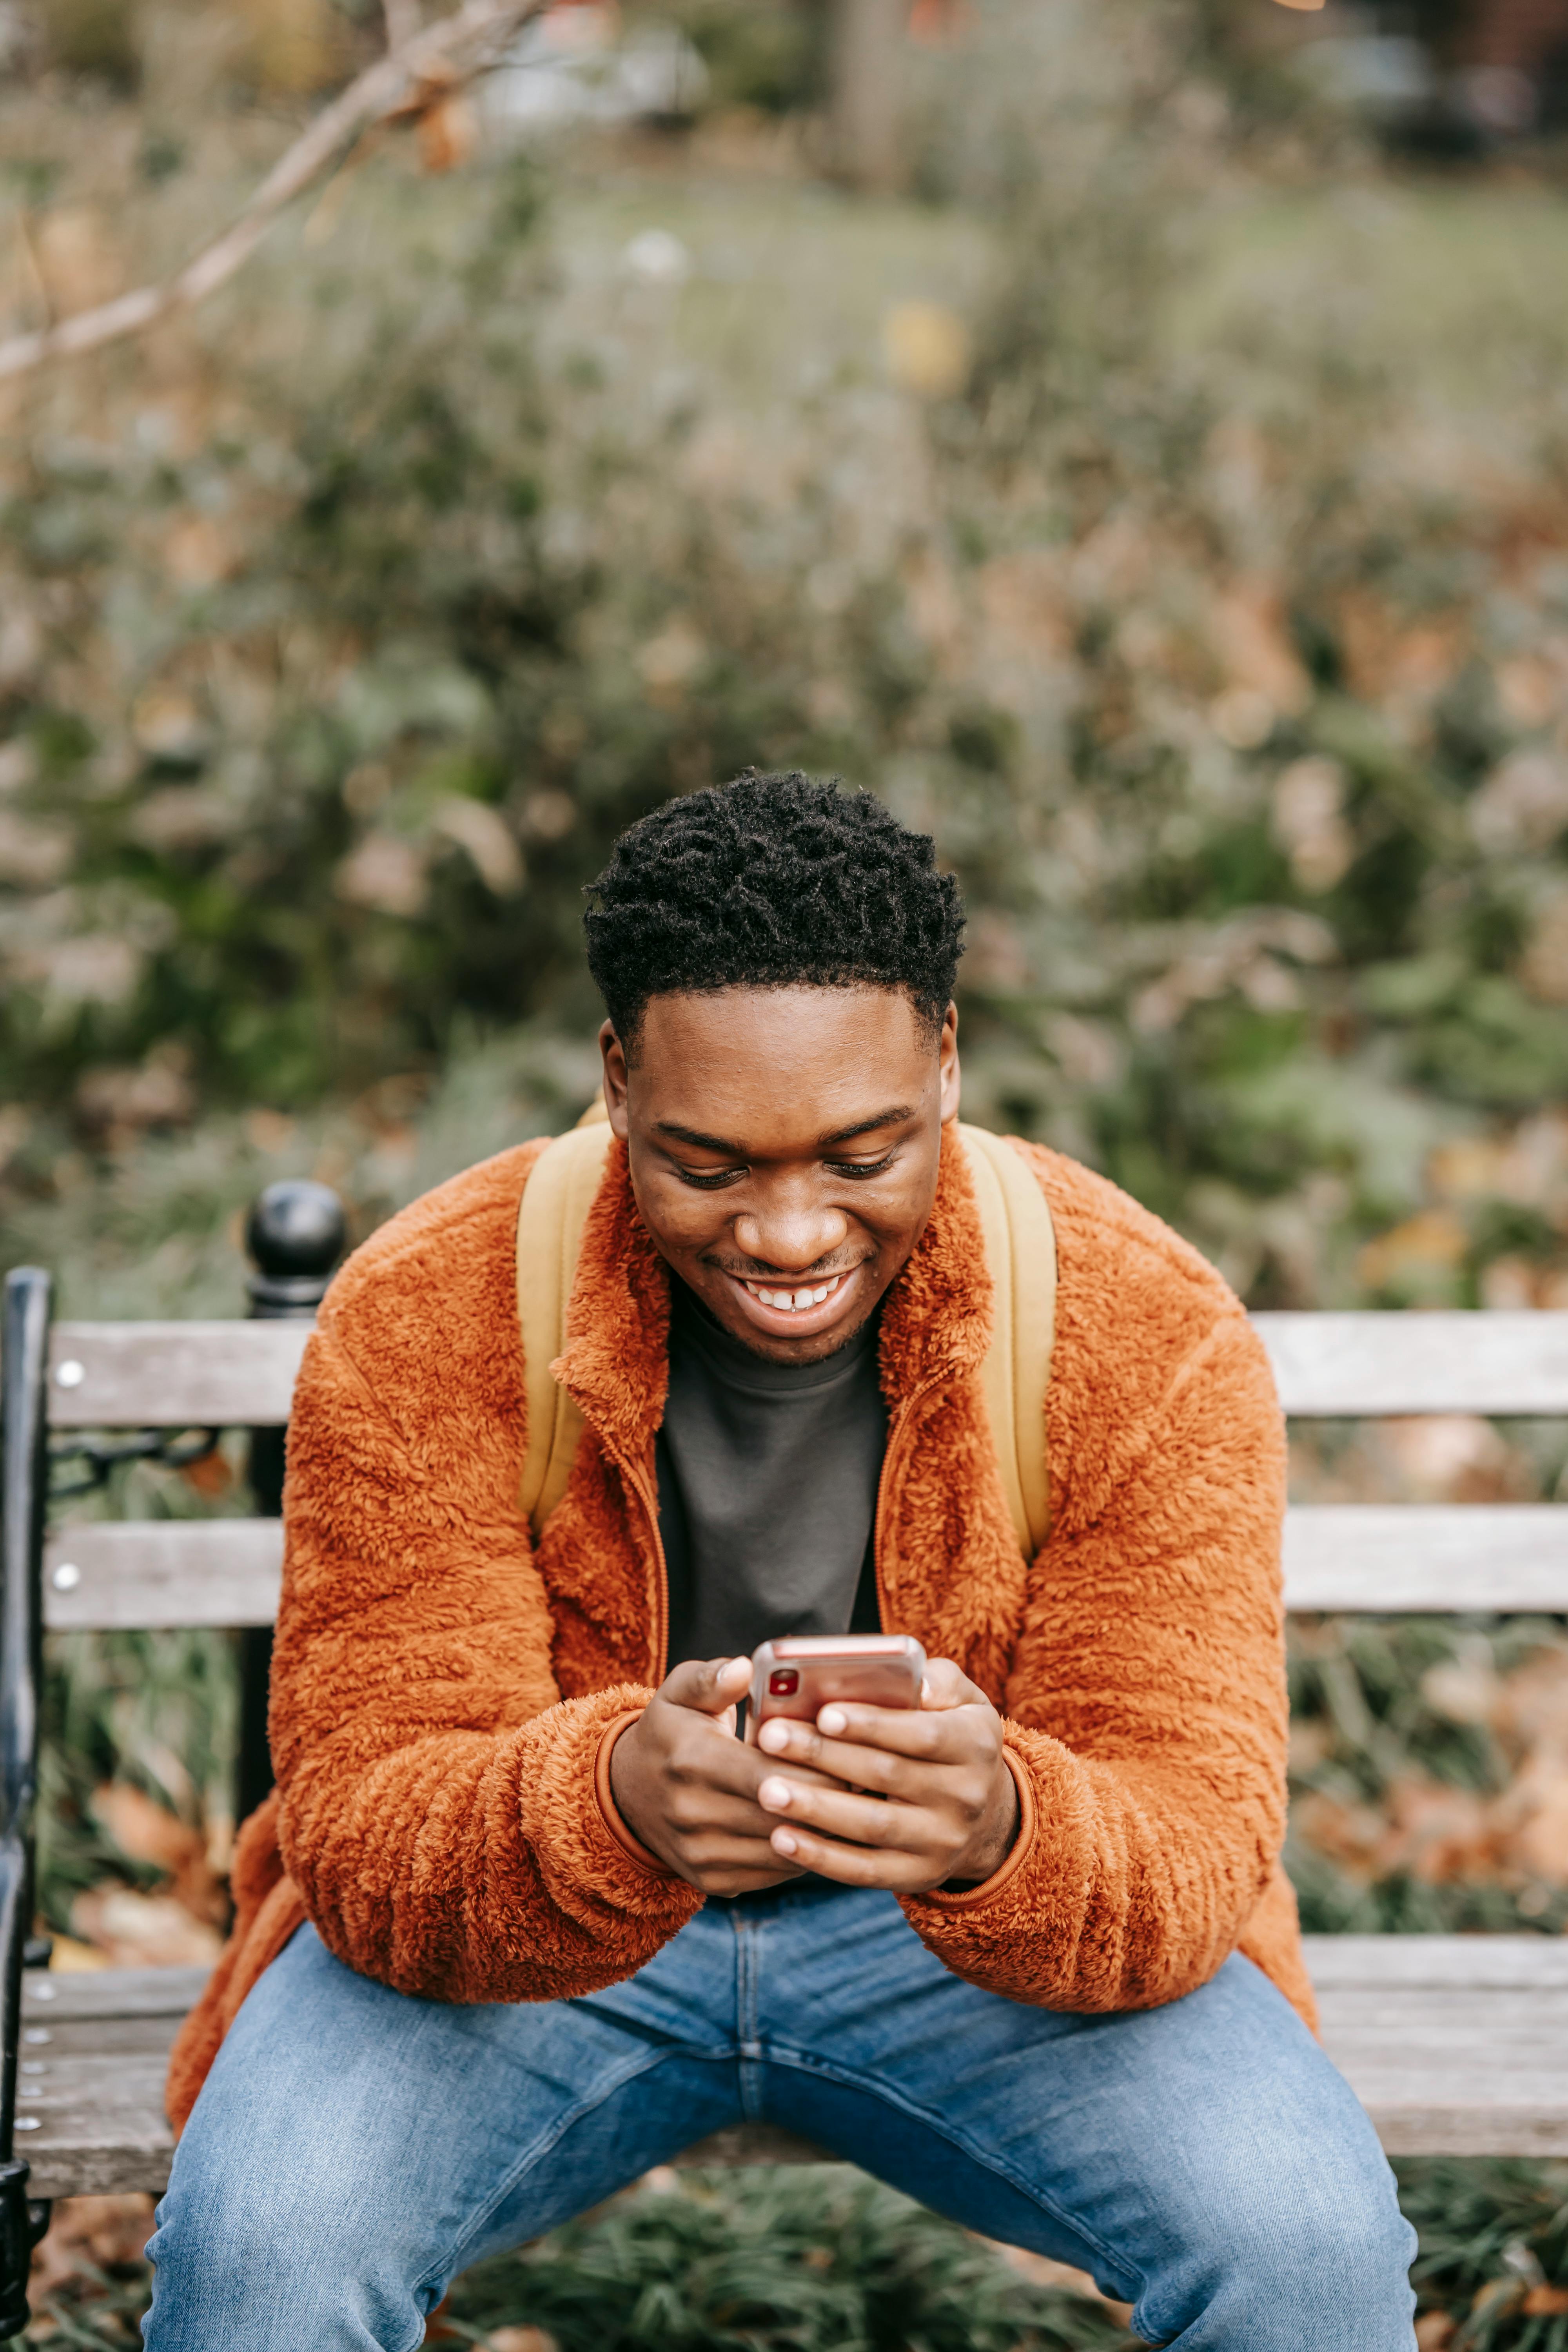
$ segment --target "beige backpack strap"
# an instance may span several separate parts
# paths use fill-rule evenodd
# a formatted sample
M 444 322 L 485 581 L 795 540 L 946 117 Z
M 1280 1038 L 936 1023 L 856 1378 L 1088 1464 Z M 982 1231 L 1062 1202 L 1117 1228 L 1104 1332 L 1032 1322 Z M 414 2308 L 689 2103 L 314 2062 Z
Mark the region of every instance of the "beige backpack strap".
M 521 1482 L 521 1503 L 536 1539 L 564 1491 L 583 1427 L 583 1416 L 568 1393 L 552 1376 L 551 1366 L 564 1349 L 566 1316 L 584 1227 L 602 1179 L 611 1134 L 602 1099 L 577 1126 L 551 1142 L 531 1170 L 519 1210 L 516 1249 L 517 1297 L 528 1414 L 526 1449 Z
M 1049 1502 L 1044 1411 L 1053 1343 L 1057 1267 L 1054 1226 L 1045 1195 L 1031 1168 L 1009 1141 L 987 1131 L 962 1123 L 958 1129 L 967 1154 L 994 1293 L 994 1330 L 981 1373 L 1005 1496 L 1021 1548 L 1032 1560 L 1048 1533 Z

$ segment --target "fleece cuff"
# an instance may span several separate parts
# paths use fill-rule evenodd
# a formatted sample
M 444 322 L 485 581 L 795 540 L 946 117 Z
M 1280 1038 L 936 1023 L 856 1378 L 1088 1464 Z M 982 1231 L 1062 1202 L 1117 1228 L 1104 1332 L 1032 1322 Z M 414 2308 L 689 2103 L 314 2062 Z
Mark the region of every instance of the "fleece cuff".
M 1008 1747 L 1003 1747 L 1003 1758 L 1012 1776 L 1017 1792 L 1019 1811 L 1017 1827 L 1013 1844 L 999 1866 L 989 1877 L 972 1887 L 952 1892 L 937 1889 L 906 1900 L 946 1910 L 966 1910 L 985 1903 L 1005 1887 L 1025 1862 L 1035 1837 L 1037 1814 L 1030 1778 L 1022 1762 Z
M 616 1805 L 610 1777 L 610 1765 L 614 1745 L 622 1733 L 641 1717 L 642 1708 L 626 1710 L 609 1721 L 600 1739 L 595 1757 L 595 1789 L 600 1813 L 609 1833 L 630 1860 L 649 1875 L 668 1881 L 677 1875 L 633 1834 Z

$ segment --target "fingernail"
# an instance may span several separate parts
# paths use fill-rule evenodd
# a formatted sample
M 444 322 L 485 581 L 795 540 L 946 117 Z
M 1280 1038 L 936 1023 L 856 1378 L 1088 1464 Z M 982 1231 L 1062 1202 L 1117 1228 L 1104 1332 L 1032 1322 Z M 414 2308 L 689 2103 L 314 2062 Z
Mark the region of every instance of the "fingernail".
M 826 1736 L 837 1736 L 843 1733 L 847 1727 L 847 1718 L 843 1710 L 836 1706 L 828 1706 L 822 1710 L 818 1717 L 818 1729 Z
M 787 1808 L 791 1801 L 790 1784 L 783 1779 L 770 1778 L 762 1783 L 759 1790 L 759 1801 L 768 1810 L 782 1810 Z
M 787 1748 L 789 1735 L 784 1725 L 774 1719 L 763 1726 L 758 1734 L 758 1744 L 770 1752 L 782 1753 Z
M 770 1841 L 773 1850 L 783 1855 L 794 1856 L 797 1850 L 797 1843 L 795 1837 L 785 1830 L 779 1829 L 773 1832 Z

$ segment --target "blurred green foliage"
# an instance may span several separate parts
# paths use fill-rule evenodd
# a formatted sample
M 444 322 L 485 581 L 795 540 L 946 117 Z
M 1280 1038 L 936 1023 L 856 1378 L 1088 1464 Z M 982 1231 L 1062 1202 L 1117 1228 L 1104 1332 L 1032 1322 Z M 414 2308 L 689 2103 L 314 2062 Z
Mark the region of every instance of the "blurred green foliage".
M 674 2347 L 674 2352 L 1119 2352 L 1133 2341 L 1103 2305 L 1030 2279 L 994 2250 L 846 2167 L 682 2175 L 679 2185 L 624 2197 L 527 2248 L 479 2264 L 458 2280 L 429 2340 L 485 2346 L 497 2331 L 524 2327 L 543 2331 L 532 2352 L 636 2352 Z M 140 2342 L 135 2324 L 146 2302 L 146 2268 L 131 2262 L 89 2269 L 56 2294 L 28 2340 L 47 2352 L 119 2352 Z
M 1037 2279 L 996 2251 L 846 2167 L 687 2174 L 622 2198 L 529 2247 L 479 2263 L 458 2280 L 430 2340 L 478 2345 L 517 2341 L 502 2330 L 536 2329 L 529 2352 L 639 2352 L 650 2345 L 693 2352 L 1131 2352 L 1136 2343 L 1111 2307 Z M 1568 2171 L 1561 2165 L 1424 2159 L 1398 2164 L 1402 2202 L 1423 2237 L 1414 2275 L 1424 2313 L 1451 2312 L 1457 2324 L 1445 2352 L 1563 2352 L 1560 2282 L 1568 2277 Z M 147 2266 L 129 2260 L 88 2263 L 45 2300 L 26 2341 L 45 2352 L 132 2352 L 147 2298 Z
M 475 2330 L 474 2342 L 494 2326 L 521 2320 L 545 2330 L 565 2352 L 649 2352 L 665 2346 L 700 2352 L 836 2346 L 848 2352 L 1063 2352 L 1126 2344 L 1125 2332 L 1093 2305 L 1032 2283 L 964 2232 L 846 2167 L 691 2176 L 679 2188 L 631 2199 L 558 2231 L 537 2247 L 476 2266 L 453 2294 L 452 2318 Z
M 1447 1139 L 1501 1133 L 1568 1094 L 1568 568 L 1557 555 L 1563 382 L 1549 320 L 1509 318 L 1510 362 L 1487 386 L 1489 464 L 1466 465 L 1463 402 L 1412 428 L 1430 396 L 1403 373 L 1377 322 L 1322 289 L 1310 308 L 1233 310 L 1199 353 L 1181 347 L 1173 306 L 1200 273 L 1227 135 L 1223 95 L 1198 75 L 1191 27 L 1161 11 L 1119 19 L 1125 39 L 1085 38 L 1063 0 L 1016 22 L 999 6 L 942 69 L 949 104 L 927 112 L 921 167 L 984 229 L 967 317 L 938 307 L 973 355 L 936 391 L 890 344 L 825 380 L 796 352 L 789 378 L 742 390 L 700 340 L 706 293 L 642 293 L 614 264 L 593 301 L 555 291 L 580 266 L 538 164 L 496 151 L 427 199 L 397 164 L 374 162 L 322 203 L 329 228 L 257 278 L 268 330 L 220 304 L 212 343 L 155 389 L 133 354 L 102 364 L 115 432 L 82 430 L 68 389 L 41 388 L 5 478 L 0 582 L 0 1078 L 16 1191 L 47 1185 L 63 1121 L 89 1144 L 226 1100 L 290 1108 L 435 1066 L 456 1021 L 502 1029 L 527 1017 L 585 1035 L 595 1018 L 578 948 L 579 892 L 616 831 L 669 793 L 761 762 L 839 769 L 936 833 L 973 913 L 966 971 L 970 1101 L 985 1118 L 1063 1144 L 1105 1169 L 1194 1234 L 1258 1303 L 1471 1300 L 1499 1255 L 1548 1281 L 1564 1266 L 1567 1173 L 1541 1172 L 1532 1197 L 1436 1202 L 1432 1155 Z M 1382 1259 L 1357 1259 L 1366 1240 L 1437 1204 L 1447 1222 Z M 694 257 L 725 286 L 765 247 Z M 353 256 L 331 227 L 339 201 L 360 206 Z
M 776 118 L 795 114 L 822 102 L 827 10 L 822 0 L 801 0 L 790 6 L 736 7 L 731 0 L 678 0 L 678 5 L 645 11 L 659 22 L 679 24 L 702 58 L 710 77 L 710 102 L 715 109 L 749 108 Z

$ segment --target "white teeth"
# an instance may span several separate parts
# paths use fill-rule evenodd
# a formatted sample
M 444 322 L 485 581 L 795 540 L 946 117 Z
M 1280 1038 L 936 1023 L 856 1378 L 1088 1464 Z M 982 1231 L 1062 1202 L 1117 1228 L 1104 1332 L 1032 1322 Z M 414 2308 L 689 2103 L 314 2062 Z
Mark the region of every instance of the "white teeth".
M 836 1276 L 825 1284 L 793 1290 L 766 1288 L 749 1281 L 745 1286 L 761 1303 L 777 1311 L 798 1313 L 825 1302 L 836 1290 L 844 1277 Z

